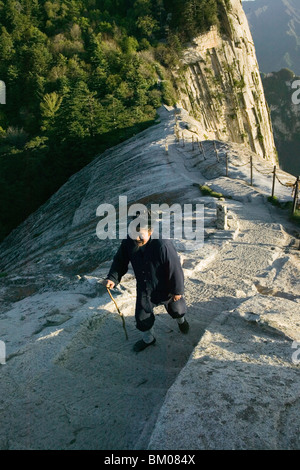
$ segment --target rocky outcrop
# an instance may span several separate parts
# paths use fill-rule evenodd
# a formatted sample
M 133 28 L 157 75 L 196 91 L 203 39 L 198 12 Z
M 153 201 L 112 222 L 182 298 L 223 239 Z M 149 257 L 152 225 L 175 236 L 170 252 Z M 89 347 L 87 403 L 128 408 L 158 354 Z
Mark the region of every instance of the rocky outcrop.
M 276 163 L 276 153 L 270 117 L 264 94 L 254 45 L 246 17 L 241 4 L 240 0 L 231 0 L 231 7 L 223 9 L 223 30 L 221 35 L 216 27 L 212 27 L 209 32 L 196 38 L 190 46 L 184 52 L 184 67 L 179 69 L 176 78 L 180 100 L 180 105 L 189 111 L 202 125 L 203 139 L 207 138 L 244 143 L 253 151 L 259 155 Z
M 185 169 L 184 162 L 180 162 L 181 171 L 174 171 L 175 162 L 171 156 L 171 144 L 174 148 L 175 138 L 174 134 L 175 118 L 174 108 L 170 112 L 162 107 L 159 112 L 161 122 L 95 158 L 90 164 L 74 175 L 41 207 L 29 217 L 2 242 L 0 252 L 0 273 L 22 270 L 29 272 L 60 272 L 74 274 L 85 274 L 96 268 L 103 261 L 110 259 L 120 240 L 115 239 L 101 240 L 97 237 L 96 230 L 101 217 L 96 215 L 99 204 L 109 203 L 118 210 L 119 204 L 119 196 L 127 196 L 128 205 L 135 203 L 167 203 L 171 205 L 173 201 L 187 203 L 191 193 L 199 195 L 199 189 L 191 187 L 191 180 L 183 176 Z M 183 129 L 189 121 L 189 126 L 197 127 L 197 122 L 192 119 L 184 120 L 177 113 L 177 121 Z M 193 168 L 194 183 L 199 182 L 199 177 Z M 191 133 L 185 129 L 186 137 L 191 138 Z M 169 153 L 166 152 L 166 142 L 169 142 Z M 195 148 L 195 152 L 201 159 L 201 154 Z M 190 166 L 190 162 L 186 160 L 185 165 Z

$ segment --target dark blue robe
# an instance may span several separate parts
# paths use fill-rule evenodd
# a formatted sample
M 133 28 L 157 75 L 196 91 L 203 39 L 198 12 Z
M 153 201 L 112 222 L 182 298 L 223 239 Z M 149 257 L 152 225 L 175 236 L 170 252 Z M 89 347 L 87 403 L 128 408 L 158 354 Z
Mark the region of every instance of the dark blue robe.
M 135 241 L 128 237 L 122 241 L 122 242 L 117 252 L 114 257 L 112 265 L 107 277 L 117 285 L 126 273 L 130 261 L 135 274 L 137 283 L 137 296 L 135 316 L 136 316 L 137 328 L 142 331 L 146 331 L 153 326 L 154 321 L 153 306 L 163 304 L 170 315 L 174 318 L 178 318 L 182 316 L 186 313 L 186 306 L 184 297 L 174 303 L 172 295 L 184 295 L 184 276 L 179 257 L 171 240 L 154 239 L 150 238 L 146 244 L 138 248 Z

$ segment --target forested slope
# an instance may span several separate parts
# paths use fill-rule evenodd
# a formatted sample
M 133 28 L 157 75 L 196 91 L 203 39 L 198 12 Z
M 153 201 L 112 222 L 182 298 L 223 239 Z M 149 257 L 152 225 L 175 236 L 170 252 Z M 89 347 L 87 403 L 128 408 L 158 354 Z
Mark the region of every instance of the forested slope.
M 222 10 L 229 1 L 217 0 L 85 0 L 0 0 L 0 79 L 6 83 L 6 104 L 0 106 L 0 197 L 1 201 L 0 240 L 44 202 L 73 174 L 89 162 L 94 156 L 152 123 L 156 116 L 156 110 L 162 103 L 173 104 L 176 99 L 169 72 L 178 62 L 183 44 L 195 35 L 208 29 L 213 24 L 221 25 Z

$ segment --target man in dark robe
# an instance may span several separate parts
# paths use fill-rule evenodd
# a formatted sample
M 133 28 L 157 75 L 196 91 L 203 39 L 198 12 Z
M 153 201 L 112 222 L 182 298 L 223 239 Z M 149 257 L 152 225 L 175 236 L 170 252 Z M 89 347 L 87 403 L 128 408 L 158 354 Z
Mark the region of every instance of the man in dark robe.
M 129 235 L 122 242 L 114 257 L 112 265 L 103 284 L 110 289 L 115 287 L 126 273 L 130 261 L 135 274 L 137 283 L 137 293 L 135 313 L 136 326 L 142 333 L 142 338 L 134 346 L 134 351 L 139 352 L 156 342 L 153 327 L 155 319 L 153 308 L 158 305 L 164 305 L 169 315 L 177 321 L 180 331 L 185 334 L 189 332 L 189 325 L 185 317 L 187 308 L 184 296 L 184 276 L 179 257 L 171 240 L 151 238 L 152 231 L 146 227 L 139 230 L 136 238 L 132 239 Z

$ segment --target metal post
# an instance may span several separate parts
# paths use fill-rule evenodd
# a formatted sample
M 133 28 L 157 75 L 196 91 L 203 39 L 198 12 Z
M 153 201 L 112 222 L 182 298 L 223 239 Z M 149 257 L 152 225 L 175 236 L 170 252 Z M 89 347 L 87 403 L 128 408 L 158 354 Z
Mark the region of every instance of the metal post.
M 276 175 L 276 166 L 275 164 L 273 171 L 273 178 L 272 189 L 272 193 L 271 197 L 274 198 L 275 183 Z
M 219 163 L 220 159 L 219 161 L 218 149 L 217 151 L 215 140 L 214 143 L 214 147 L 216 158 Z
M 228 154 L 226 151 L 226 177 L 228 177 Z
M 201 146 L 201 148 L 203 155 L 205 161 L 206 159 L 205 154 L 204 147 L 202 143 L 203 142 L 200 142 Z
M 293 204 L 292 209 L 292 214 L 293 216 L 296 210 L 296 208 L 298 196 L 299 182 L 300 178 L 298 175 L 295 183 L 295 188 Z
M 252 187 L 253 185 L 253 158 L 251 154 L 250 159 L 250 183 Z

